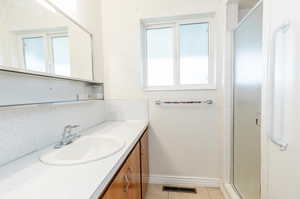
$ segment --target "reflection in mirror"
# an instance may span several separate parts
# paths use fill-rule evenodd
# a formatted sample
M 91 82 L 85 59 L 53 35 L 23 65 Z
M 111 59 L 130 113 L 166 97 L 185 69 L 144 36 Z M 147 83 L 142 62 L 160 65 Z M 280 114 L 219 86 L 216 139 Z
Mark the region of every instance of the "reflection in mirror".
M 16 69 L 29 72 L 36 72 L 87 80 L 93 80 L 92 42 L 91 35 L 75 23 L 58 11 L 44 0 L 0 0 L 0 66 L 13 70 Z

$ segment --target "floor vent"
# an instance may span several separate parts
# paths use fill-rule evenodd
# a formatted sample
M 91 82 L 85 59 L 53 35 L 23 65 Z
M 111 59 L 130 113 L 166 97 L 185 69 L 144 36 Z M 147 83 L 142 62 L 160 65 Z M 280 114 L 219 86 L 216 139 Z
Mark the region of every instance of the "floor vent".
M 168 186 L 163 186 L 163 191 L 170 192 L 175 192 L 188 193 L 192 193 L 196 194 L 197 192 L 195 188 L 182 187 Z

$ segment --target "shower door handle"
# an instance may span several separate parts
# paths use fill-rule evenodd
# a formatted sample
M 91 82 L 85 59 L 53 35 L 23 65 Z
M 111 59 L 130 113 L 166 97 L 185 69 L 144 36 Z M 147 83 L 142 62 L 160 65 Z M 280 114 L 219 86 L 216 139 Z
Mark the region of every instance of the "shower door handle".
M 275 30 L 272 36 L 272 44 L 270 60 L 269 71 L 269 77 L 268 79 L 270 83 L 270 92 L 269 101 L 270 105 L 269 114 L 270 118 L 269 122 L 268 135 L 269 139 L 275 144 L 279 146 L 281 151 L 286 151 L 288 147 L 288 144 L 286 140 L 282 122 L 284 121 L 282 120 L 284 119 L 280 118 L 279 124 L 278 122 L 280 128 L 279 129 L 281 132 L 281 137 L 275 136 L 274 129 L 274 116 L 275 100 L 274 102 L 275 94 L 274 96 L 275 90 L 275 84 L 276 56 L 276 43 L 279 32 L 284 34 L 288 31 L 290 27 L 290 23 L 288 22 L 281 25 L 277 28 Z M 284 102 L 284 97 L 283 94 L 280 98 L 280 102 L 278 106 L 275 107 L 280 109 L 278 110 L 283 110 Z M 283 115 L 283 113 L 279 114 L 278 114 L 281 118 Z
M 259 112 L 256 117 L 255 122 L 256 126 L 261 127 L 261 115 Z

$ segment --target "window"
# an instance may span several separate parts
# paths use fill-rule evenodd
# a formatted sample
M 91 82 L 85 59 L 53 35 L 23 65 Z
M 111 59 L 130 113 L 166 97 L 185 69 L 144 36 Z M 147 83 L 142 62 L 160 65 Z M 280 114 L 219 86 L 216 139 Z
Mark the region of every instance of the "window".
M 70 66 L 70 61 L 69 44 L 69 40 L 67 36 L 53 36 L 51 39 L 52 47 L 53 63 L 54 69 L 54 73 L 58 75 L 70 76 L 71 75 Z
M 69 48 L 69 39 L 67 33 L 55 33 L 33 33 L 29 34 L 19 35 L 20 39 L 20 46 L 21 62 L 26 69 L 29 70 L 39 72 L 45 72 L 58 75 L 67 76 L 71 75 L 70 55 Z
M 173 32 L 171 28 L 161 28 L 157 29 L 151 29 L 147 30 L 147 39 L 148 43 L 147 48 L 147 57 L 148 57 L 147 61 L 148 85 L 155 86 L 170 86 L 174 84 L 173 76 L 174 70 L 173 72 L 174 66 L 173 52 L 174 47 L 173 40 Z
M 44 41 L 43 37 L 26 37 L 28 38 L 23 38 L 24 61 L 25 65 L 27 68 L 29 70 L 41 72 L 46 72 L 46 64 L 45 66 L 46 60 L 44 50 L 45 46 L 44 45 Z
M 145 89 L 154 90 L 173 90 L 196 89 L 215 89 L 215 72 L 213 54 L 213 29 L 212 18 L 205 18 L 207 19 L 195 20 L 163 20 L 159 23 L 155 22 L 144 22 L 144 38 L 144 85 Z
M 180 25 L 180 83 L 185 85 L 192 84 L 208 84 L 209 82 L 208 76 L 209 58 L 209 23 L 200 23 L 198 24 L 188 24 Z

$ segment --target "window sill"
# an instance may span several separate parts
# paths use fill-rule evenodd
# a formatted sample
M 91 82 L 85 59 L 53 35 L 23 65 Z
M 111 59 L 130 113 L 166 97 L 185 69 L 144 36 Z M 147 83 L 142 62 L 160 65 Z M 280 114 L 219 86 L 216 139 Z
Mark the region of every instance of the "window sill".
M 189 85 L 190 86 L 166 86 L 150 87 L 145 87 L 144 90 L 145 92 L 158 91 L 184 91 L 201 90 L 216 90 L 216 85 L 197 85 L 193 86 Z

